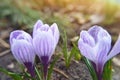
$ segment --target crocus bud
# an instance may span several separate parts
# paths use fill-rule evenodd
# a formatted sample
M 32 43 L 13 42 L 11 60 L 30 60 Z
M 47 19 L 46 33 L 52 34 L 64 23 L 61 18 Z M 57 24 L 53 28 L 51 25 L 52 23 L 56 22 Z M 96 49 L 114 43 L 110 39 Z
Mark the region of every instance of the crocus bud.
M 18 62 L 26 66 L 26 67 L 28 71 L 31 75 L 33 78 L 35 74 L 34 73 L 34 59 L 35 55 L 34 50 L 32 43 L 32 39 L 30 35 L 27 33 L 21 30 L 17 30 L 12 32 L 11 32 L 10 36 L 10 40 L 11 50 L 14 56 Z
M 33 31 L 33 45 L 36 52 L 36 53 L 40 59 L 43 65 L 44 69 L 44 76 L 45 80 L 47 76 L 47 71 L 49 63 L 50 60 L 53 53 L 54 53 L 56 45 L 57 45 L 59 38 L 59 31 L 57 26 L 58 25 L 54 23 L 53 26 L 52 24 L 50 28 L 49 25 L 41 23 L 43 22 L 39 20 L 35 23 Z
M 110 35 L 106 30 L 99 26 L 95 26 L 91 27 L 88 31 L 84 31 L 84 30 L 80 32 L 80 38 L 78 42 L 78 46 L 80 51 L 82 55 L 89 59 L 93 64 L 93 66 L 95 69 L 98 79 L 98 80 L 102 80 L 102 74 L 105 63 L 114 56 L 118 54 L 120 51 L 120 36 L 118 39 L 112 50 L 110 52 L 111 46 L 111 37 Z

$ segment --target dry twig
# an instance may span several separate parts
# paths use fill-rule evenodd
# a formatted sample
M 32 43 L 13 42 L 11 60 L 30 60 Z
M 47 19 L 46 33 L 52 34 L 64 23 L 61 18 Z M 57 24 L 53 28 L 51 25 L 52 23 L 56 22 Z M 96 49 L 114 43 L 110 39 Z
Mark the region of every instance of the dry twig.
M 10 49 L 8 49 L 0 53 L 0 57 L 5 55 L 9 53 L 10 51 Z
M 2 39 L 0 37 L 0 43 L 6 48 L 10 48 L 9 44 Z
M 68 79 L 70 77 L 68 75 L 63 72 L 63 71 L 56 68 L 53 68 L 53 70 L 61 74 Z

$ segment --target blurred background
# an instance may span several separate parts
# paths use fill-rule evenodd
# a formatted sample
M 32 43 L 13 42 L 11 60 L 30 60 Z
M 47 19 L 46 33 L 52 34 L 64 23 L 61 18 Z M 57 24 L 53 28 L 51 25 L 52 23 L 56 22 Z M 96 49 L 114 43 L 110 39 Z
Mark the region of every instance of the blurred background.
M 8 27 L 8 26 L 14 29 L 19 29 L 30 30 L 30 28 L 32 28 L 35 22 L 39 19 L 43 20 L 44 23 L 48 23 L 51 24 L 55 22 L 56 23 L 59 25 L 60 30 L 64 28 L 66 29 L 69 36 L 72 37 L 79 33 L 80 30 L 82 29 L 86 29 L 92 25 L 93 25 L 97 24 L 102 26 L 109 27 L 108 29 L 110 29 L 118 26 L 120 19 L 120 0 L 81 0 L 0 0 L 0 29 L 4 27 Z M 74 33 L 74 34 L 72 32 L 76 31 L 77 29 L 77 33 Z M 73 34 L 69 34 L 71 33 Z
M 14 30 L 19 29 L 25 30 L 26 31 L 30 33 L 32 32 L 32 29 L 35 22 L 39 19 L 41 19 L 44 23 L 48 23 L 50 25 L 53 23 L 57 23 L 61 33 L 62 34 L 63 29 L 66 30 L 68 37 L 69 40 L 73 40 L 75 37 L 79 36 L 79 32 L 84 29 L 86 30 L 92 26 L 95 25 L 99 25 L 103 27 L 108 30 L 108 31 L 113 37 L 113 43 L 115 42 L 120 32 L 120 0 L 0 0 L 0 66 L 7 68 L 7 69 L 12 68 L 16 65 L 12 64 L 12 60 L 14 60 L 14 58 L 7 53 L 10 53 L 9 38 L 9 33 Z M 113 63 L 115 66 L 114 73 L 115 71 L 114 76 L 115 80 L 119 80 L 120 79 L 119 74 L 120 76 L 120 56 L 119 56 L 114 59 L 113 58 Z M 0 80 L 2 80 L 1 73 L 0 75 Z

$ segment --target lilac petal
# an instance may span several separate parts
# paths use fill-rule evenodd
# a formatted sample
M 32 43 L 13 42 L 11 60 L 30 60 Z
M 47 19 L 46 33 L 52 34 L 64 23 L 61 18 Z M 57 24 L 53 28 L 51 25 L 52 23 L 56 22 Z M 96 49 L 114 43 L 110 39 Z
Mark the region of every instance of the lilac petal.
M 111 45 L 111 41 L 112 41 L 110 34 L 106 30 L 102 29 L 99 32 L 97 36 L 98 36 L 98 40 L 100 40 L 103 39 L 104 41 L 106 40 L 106 43 Z M 105 38 L 103 39 L 103 38 Z M 104 39 L 106 39 L 104 40 Z
M 26 67 L 31 76 L 31 77 L 35 77 L 35 71 L 34 73 L 35 69 L 34 65 L 30 62 L 25 62 L 24 64 Z
M 52 35 L 52 34 L 47 33 L 49 32 L 43 32 L 45 31 L 42 32 L 34 37 L 33 40 L 33 45 L 37 55 L 40 57 L 43 56 L 47 56 L 51 57 L 51 56 L 53 53 L 55 49 L 55 41 L 53 36 Z
M 104 29 L 99 26 L 96 25 L 92 27 L 88 30 L 88 32 L 92 37 L 93 35 L 93 37 L 95 41 L 96 43 L 98 39 L 98 34 L 100 30 L 102 30 Z
M 12 32 L 11 31 L 10 38 L 10 44 L 12 45 L 13 44 L 15 39 L 18 40 L 24 39 L 28 41 L 28 42 L 32 42 L 32 40 L 31 36 L 27 33 L 21 30 L 16 30 Z
M 17 60 L 19 62 L 23 64 L 23 62 L 30 62 L 34 63 L 34 58 L 35 56 L 32 44 L 28 42 L 25 40 L 16 40 L 11 46 L 11 50 L 14 56 Z
M 96 56 L 93 48 L 85 43 L 84 43 L 82 39 L 79 39 L 78 43 L 78 47 L 82 55 L 89 59 L 90 60 L 94 62 L 95 62 L 95 56 Z
M 106 58 L 107 58 L 107 54 L 108 54 L 110 48 L 108 46 L 104 41 L 100 41 L 99 44 L 98 42 L 95 48 L 96 51 L 95 51 L 97 55 L 96 56 L 95 65 L 96 63 L 96 70 L 98 74 L 102 74 L 105 62 Z
M 35 36 L 35 33 L 43 24 L 44 23 L 40 20 L 39 20 L 35 23 L 33 31 L 33 36 Z
M 108 55 L 107 59 L 105 60 L 107 61 L 116 55 L 120 53 L 120 33 L 118 39 L 112 49 Z
M 98 72 L 101 73 L 102 73 L 105 62 L 106 59 L 109 51 L 111 47 L 111 37 L 105 30 L 101 30 L 100 32 L 99 30 L 98 37 L 98 41 L 95 48 L 97 56 L 96 57 L 96 65 L 98 69 Z
M 20 30 L 16 30 L 16 31 L 11 32 L 10 37 L 10 44 L 13 44 L 13 40 L 17 38 L 17 36 L 23 33 L 24 32 Z
M 108 33 L 108 32 L 104 30 L 100 30 L 102 31 L 99 31 L 98 36 L 98 41 L 96 45 L 96 47 L 97 53 L 96 51 L 97 55 L 97 59 L 101 59 L 99 57 L 103 58 L 103 60 L 105 56 L 106 57 L 107 56 L 109 51 L 111 47 L 111 37 Z
M 53 24 L 52 24 L 50 28 L 52 31 L 54 37 L 56 41 L 56 45 L 57 45 L 60 35 L 57 24 L 55 23 Z
M 40 30 L 42 31 L 46 31 L 46 33 L 49 29 L 49 25 L 47 24 L 45 24 L 41 26 Z
M 96 46 L 95 45 L 95 42 L 92 36 L 86 31 L 82 31 L 81 30 L 80 37 L 83 41 L 84 43 L 92 47 Z
M 49 30 L 49 25 L 45 24 L 46 25 L 43 25 L 35 31 L 33 37 L 34 37 L 38 34 L 43 31 L 46 32 Z
M 23 31 L 23 32 L 21 35 L 17 35 L 19 36 L 15 39 L 19 40 L 23 40 L 22 39 L 27 41 L 31 43 L 32 43 L 32 37 L 30 36 L 31 35 Z

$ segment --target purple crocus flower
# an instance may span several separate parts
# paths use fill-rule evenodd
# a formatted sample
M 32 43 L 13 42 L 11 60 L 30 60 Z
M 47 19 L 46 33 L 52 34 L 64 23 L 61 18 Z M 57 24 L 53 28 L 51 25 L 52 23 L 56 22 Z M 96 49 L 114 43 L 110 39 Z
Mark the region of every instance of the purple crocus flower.
M 120 51 L 120 35 L 119 37 L 115 44 L 113 48 L 111 49 L 111 36 L 110 35 L 106 30 L 99 26 L 95 26 L 91 27 L 88 31 L 84 31 L 84 30 L 80 32 L 80 38 L 78 42 L 79 51 L 80 50 L 82 55 L 89 59 L 92 63 L 94 68 L 95 68 L 98 79 L 98 80 L 102 80 L 101 77 L 102 79 L 102 74 L 105 63 L 114 56 L 118 54 Z M 110 48 L 111 50 L 110 52 Z
M 35 76 L 34 71 L 34 60 L 35 54 L 34 53 L 34 49 L 32 45 L 32 40 L 31 36 L 27 33 L 21 30 L 16 30 L 12 32 L 11 32 L 10 36 L 10 40 L 11 50 L 14 56 L 18 62 L 26 66 L 26 67 L 28 71 L 31 75 L 33 78 Z
M 54 51 L 59 39 L 59 32 L 57 24 L 55 23 L 49 27 L 50 26 L 46 24 L 42 24 L 44 23 L 40 20 L 39 20 L 35 23 L 33 31 L 33 45 L 36 52 L 36 53 L 40 59 L 43 65 L 44 69 L 44 76 L 45 80 L 47 77 L 47 73 L 49 62 L 53 53 L 54 53 Z

